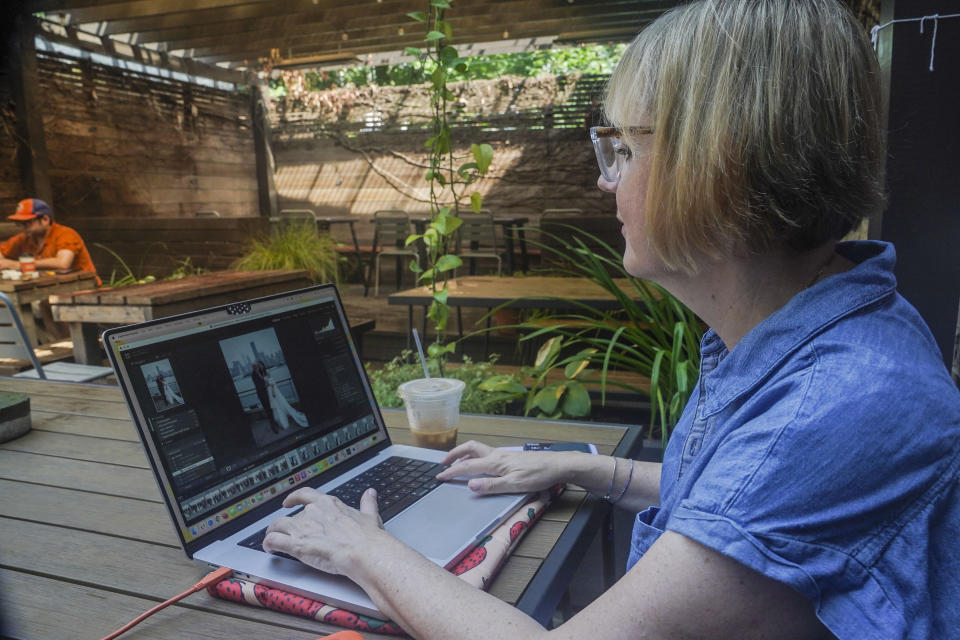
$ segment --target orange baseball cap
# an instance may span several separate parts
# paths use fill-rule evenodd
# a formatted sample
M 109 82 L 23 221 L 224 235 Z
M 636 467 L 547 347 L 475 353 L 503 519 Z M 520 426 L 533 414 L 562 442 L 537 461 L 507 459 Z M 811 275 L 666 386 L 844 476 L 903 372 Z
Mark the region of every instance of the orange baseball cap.
M 19 201 L 15 214 L 8 216 L 8 220 L 19 221 L 29 221 L 44 216 L 52 216 L 52 211 L 49 205 L 45 202 L 38 199 L 30 198 Z

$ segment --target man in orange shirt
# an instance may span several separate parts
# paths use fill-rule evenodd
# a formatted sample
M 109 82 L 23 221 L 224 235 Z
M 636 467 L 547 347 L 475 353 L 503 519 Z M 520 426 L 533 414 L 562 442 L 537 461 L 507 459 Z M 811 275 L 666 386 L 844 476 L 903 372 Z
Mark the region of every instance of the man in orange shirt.
M 16 222 L 22 231 L 0 244 L 0 269 L 20 269 L 19 258 L 23 255 L 33 255 L 37 270 L 81 270 L 97 274 L 89 253 L 80 235 L 71 228 L 55 223 L 50 205 L 41 200 L 32 198 L 20 201 L 14 214 L 7 218 Z M 53 321 L 50 304 L 44 299 L 39 305 L 39 314 L 48 333 L 52 338 L 62 338 L 68 335 L 67 325 Z M 97 276 L 97 286 L 102 283 Z
M 53 212 L 47 203 L 38 199 L 26 199 L 19 202 L 15 213 L 7 218 L 15 222 L 23 231 L 0 244 L 0 269 L 20 269 L 19 259 L 21 255 L 34 255 L 36 269 L 73 270 L 89 271 L 95 274 L 96 270 L 89 253 L 80 235 L 74 229 L 53 222 Z

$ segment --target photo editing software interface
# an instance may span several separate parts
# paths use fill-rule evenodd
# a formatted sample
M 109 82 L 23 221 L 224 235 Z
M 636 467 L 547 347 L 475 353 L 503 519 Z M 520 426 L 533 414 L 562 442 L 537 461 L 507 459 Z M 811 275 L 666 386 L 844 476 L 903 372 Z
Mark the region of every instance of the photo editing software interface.
M 171 483 L 166 488 L 179 508 L 178 520 L 186 542 L 198 538 L 274 496 L 304 482 L 381 441 L 373 411 L 333 300 L 289 299 L 289 305 L 200 325 L 187 319 L 183 328 L 161 337 L 146 337 L 119 344 L 116 350 L 142 412 L 140 419 L 149 431 L 149 445 L 164 466 Z

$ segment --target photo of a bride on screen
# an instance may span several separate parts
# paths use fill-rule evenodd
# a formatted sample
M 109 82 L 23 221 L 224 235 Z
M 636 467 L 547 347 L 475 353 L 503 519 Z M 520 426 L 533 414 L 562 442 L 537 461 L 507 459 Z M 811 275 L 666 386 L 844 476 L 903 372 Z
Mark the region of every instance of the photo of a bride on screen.
M 285 436 L 293 429 L 300 429 L 309 425 L 306 415 L 298 409 L 299 397 L 291 381 L 285 358 L 274 329 L 268 328 L 240 336 L 220 341 L 220 347 L 244 411 L 250 418 L 251 431 L 258 442 L 265 443 Z
M 184 401 L 180 394 L 179 384 L 173 372 L 169 359 L 162 359 L 142 366 L 141 370 L 144 377 L 155 407 L 158 413 L 174 407 L 183 405 Z

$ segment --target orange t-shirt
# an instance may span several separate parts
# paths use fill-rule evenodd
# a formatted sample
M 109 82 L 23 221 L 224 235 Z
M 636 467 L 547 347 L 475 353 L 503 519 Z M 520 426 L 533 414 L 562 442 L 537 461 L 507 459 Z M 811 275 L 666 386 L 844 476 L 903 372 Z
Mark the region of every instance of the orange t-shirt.
M 35 259 L 54 258 L 60 250 L 69 250 L 75 254 L 71 269 L 97 273 L 89 253 L 80 235 L 74 229 L 52 222 L 42 248 L 38 246 L 38 242 L 32 237 L 24 233 L 19 233 L 0 244 L 0 252 L 5 257 L 12 260 L 17 260 L 22 254 L 33 255 Z

